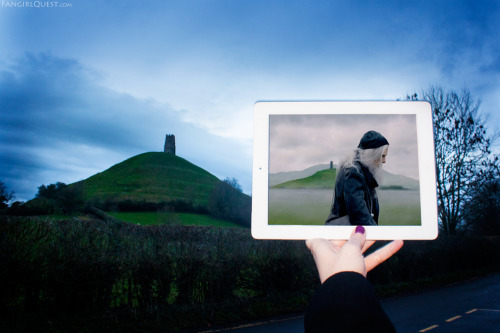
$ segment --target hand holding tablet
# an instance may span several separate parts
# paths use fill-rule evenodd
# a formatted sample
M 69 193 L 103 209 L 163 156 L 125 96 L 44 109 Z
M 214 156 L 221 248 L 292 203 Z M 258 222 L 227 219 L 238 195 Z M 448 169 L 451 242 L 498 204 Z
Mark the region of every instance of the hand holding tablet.
M 254 119 L 254 151 L 252 209 L 252 234 L 255 238 L 274 239 L 309 239 L 313 238 L 348 239 L 352 230 L 352 225 L 364 225 L 368 230 L 369 239 L 434 239 L 437 235 L 437 210 L 433 132 L 431 108 L 427 102 L 259 102 L 255 104 Z
M 323 239 L 310 239 L 305 242 L 313 255 L 319 275 L 321 283 L 335 274 L 342 272 L 356 272 L 366 277 L 367 273 L 388 259 L 403 247 L 403 241 L 399 240 L 391 242 L 371 253 L 365 257 L 363 254 L 373 245 L 375 241 L 366 241 L 365 230 L 363 226 L 357 226 L 352 232 L 349 241 L 341 240 L 334 241 Z

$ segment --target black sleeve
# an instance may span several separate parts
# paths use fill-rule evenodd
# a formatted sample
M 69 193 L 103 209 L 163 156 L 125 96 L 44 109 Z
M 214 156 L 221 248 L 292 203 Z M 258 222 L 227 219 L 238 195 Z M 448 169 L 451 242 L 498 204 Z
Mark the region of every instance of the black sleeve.
M 377 224 L 371 215 L 370 210 L 366 202 L 365 193 L 365 180 L 360 171 L 352 167 L 346 174 L 345 178 L 344 191 L 343 195 L 345 200 L 347 211 L 352 225 L 375 225 Z
M 396 332 L 395 328 L 382 307 L 375 294 L 374 288 L 364 276 L 358 273 L 352 272 L 342 272 L 334 275 L 325 281 L 317 291 L 313 297 L 305 314 L 304 323 L 306 333 L 321 332 L 347 332 L 351 333 L 356 332 L 390 332 Z

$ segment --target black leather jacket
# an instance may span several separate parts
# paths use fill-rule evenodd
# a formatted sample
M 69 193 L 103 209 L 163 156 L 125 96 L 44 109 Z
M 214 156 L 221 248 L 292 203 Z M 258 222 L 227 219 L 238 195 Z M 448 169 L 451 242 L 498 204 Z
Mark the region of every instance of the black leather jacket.
M 355 167 L 345 168 L 341 167 L 338 171 L 335 187 L 334 201 L 331 210 L 331 214 L 341 217 L 349 214 L 349 220 L 352 225 L 378 225 L 379 209 L 378 197 L 375 189 L 379 185 L 368 168 L 356 161 Z

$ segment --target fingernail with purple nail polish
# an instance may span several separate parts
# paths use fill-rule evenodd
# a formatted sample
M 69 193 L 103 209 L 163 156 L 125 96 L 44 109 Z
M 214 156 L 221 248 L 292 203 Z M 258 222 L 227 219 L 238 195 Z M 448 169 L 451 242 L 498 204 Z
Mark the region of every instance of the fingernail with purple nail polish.
M 365 229 L 362 225 L 358 225 L 355 230 L 356 233 L 364 234 L 365 233 Z

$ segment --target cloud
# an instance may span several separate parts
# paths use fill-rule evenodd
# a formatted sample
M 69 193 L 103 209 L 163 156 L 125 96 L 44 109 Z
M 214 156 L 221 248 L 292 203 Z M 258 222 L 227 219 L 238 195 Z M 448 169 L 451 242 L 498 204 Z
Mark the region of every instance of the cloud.
M 318 164 L 326 164 L 332 161 L 336 164 L 346 158 L 357 146 L 363 134 L 370 130 L 376 130 L 386 137 L 390 144 L 389 152 L 385 168 L 391 172 L 404 175 L 418 179 L 418 168 L 416 134 L 416 121 L 414 115 L 321 115 L 299 116 L 271 116 L 270 125 L 270 173 L 286 171 L 299 171 Z
M 2 121 L 0 127 L 0 178 L 12 189 L 16 191 L 18 199 L 26 200 L 34 196 L 39 185 L 60 181 L 69 183 L 86 178 L 124 159 L 146 151 L 162 151 L 166 133 L 177 135 L 177 154 L 221 177 L 246 177 L 251 167 L 251 149 L 249 141 L 227 140 L 211 134 L 199 127 L 181 121 L 182 113 L 167 104 L 148 99 L 139 99 L 127 94 L 118 93 L 101 85 L 99 74 L 73 59 L 66 59 L 47 54 L 28 54 L 0 72 L 0 109 Z M 235 161 L 229 152 L 234 150 L 250 152 Z M 245 179 L 244 190 L 249 190 L 250 179 Z
M 0 55 L 1 107 L 8 106 L 8 111 L 1 110 L 0 136 L 1 155 L 37 170 L 43 165 L 44 179 L 33 176 L 35 184 L 50 181 L 70 181 L 77 177 L 61 172 L 48 175 L 56 161 L 46 156 L 64 156 L 65 168 L 97 171 L 137 152 L 160 149 L 165 134 L 171 132 L 178 136 L 178 147 L 218 175 L 246 179 L 248 192 L 251 176 L 252 105 L 259 100 L 393 100 L 435 84 L 454 89 L 466 87 L 483 102 L 482 108 L 493 113 L 493 123 L 498 123 L 499 70 L 498 3 L 494 1 L 452 1 L 404 2 L 393 0 L 372 3 L 317 1 L 313 7 L 305 1 L 195 1 L 173 1 L 148 3 L 125 0 L 97 4 L 91 1 L 63 10 L 29 10 L 20 8 L 0 11 Z M 231 160 L 219 153 L 229 151 L 235 156 Z M 17 59 L 9 68 L 2 62 Z M 64 58 L 39 53 L 49 51 Z M 232 167 L 221 168 L 222 160 Z M 34 53 L 20 58 L 27 50 Z

